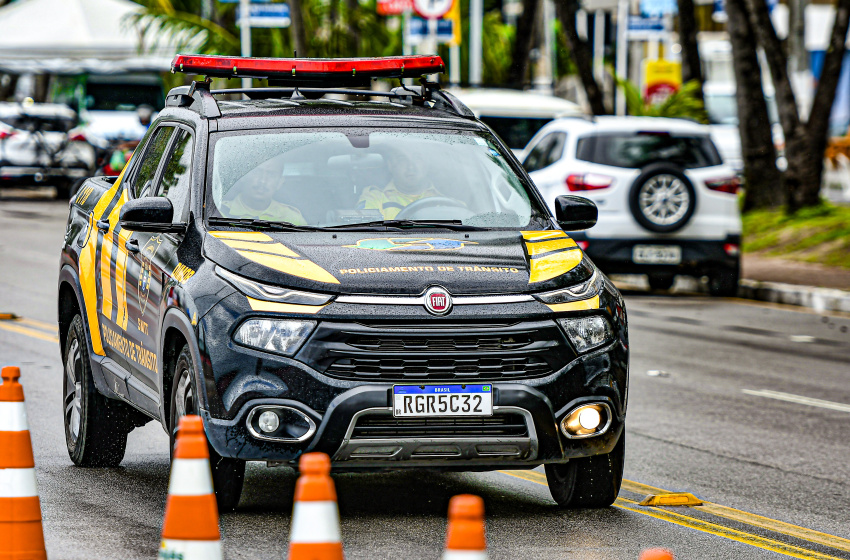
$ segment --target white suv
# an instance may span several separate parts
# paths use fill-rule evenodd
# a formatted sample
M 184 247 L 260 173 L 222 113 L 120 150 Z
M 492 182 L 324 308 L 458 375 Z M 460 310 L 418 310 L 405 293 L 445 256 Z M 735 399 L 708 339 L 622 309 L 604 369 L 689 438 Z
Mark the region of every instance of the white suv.
M 727 296 L 736 294 L 740 267 L 741 220 L 736 196 L 740 181 L 731 166 L 724 164 L 710 136 L 710 128 L 686 120 L 637 117 L 599 117 L 594 119 L 564 118 L 549 123 L 532 138 L 526 149 L 523 164 L 551 208 L 558 195 L 579 194 L 594 201 L 599 209 L 598 225 L 588 231 L 571 234 L 596 264 L 607 273 L 646 273 L 652 289 L 670 289 L 677 274 L 708 276 L 710 294 Z

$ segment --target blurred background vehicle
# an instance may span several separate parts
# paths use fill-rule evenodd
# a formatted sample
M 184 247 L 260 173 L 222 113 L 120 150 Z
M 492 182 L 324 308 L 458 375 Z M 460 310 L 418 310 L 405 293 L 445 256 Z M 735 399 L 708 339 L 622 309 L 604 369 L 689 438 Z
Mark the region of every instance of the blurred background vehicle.
M 451 91 L 475 113 L 476 117 L 489 126 L 516 155 L 521 156 L 524 148 L 532 137 L 545 125 L 557 117 L 580 116 L 584 114 L 579 105 L 562 98 L 534 91 L 525 91 L 491 88 L 461 89 Z
M 55 186 L 59 198 L 69 198 L 73 183 L 94 173 L 96 160 L 95 149 L 90 145 L 77 127 L 77 114 L 66 105 L 28 102 L 20 103 L 4 103 L 0 104 L 0 187 L 50 185 Z
M 592 230 L 571 234 L 605 273 L 647 274 L 652 289 L 670 289 L 677 274 L 708 276 L 710 294 L 733 295 L 737 289 L 740 265 L 741 219 L 736 196 L 740 185 L 735 169 L 723 162 L 711 138 L 709 127 L 679 119 L 628 117 L 599 117 L 592 119 L 559 119 L 543 127 L 530 143 L 523 164 L 548 204 L 553 208 L 556 196 L 574 193 L 593 200 L 599 209 L 599 221 Z

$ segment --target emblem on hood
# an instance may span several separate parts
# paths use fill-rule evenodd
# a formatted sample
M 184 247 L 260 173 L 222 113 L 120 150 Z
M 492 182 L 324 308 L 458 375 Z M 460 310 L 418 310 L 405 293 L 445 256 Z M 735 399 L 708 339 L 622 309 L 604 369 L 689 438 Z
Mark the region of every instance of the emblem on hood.
M 343 247 L 383 251 L 443 251 L 460 250 L 466 245 L 478 243 L 462 240 L 439 238 L 412 238 L 402 237 L 400 238 L 379 238 L 361 239 L 354 245 L 346 245 Z
M 428 289 L 425 293 L 424 300 L 425 298 L 425 307 L 428 312 L 435 315 L 445 315 L 452 309 L 452 297 L 446 289 L 439 286 L 435 286 Z

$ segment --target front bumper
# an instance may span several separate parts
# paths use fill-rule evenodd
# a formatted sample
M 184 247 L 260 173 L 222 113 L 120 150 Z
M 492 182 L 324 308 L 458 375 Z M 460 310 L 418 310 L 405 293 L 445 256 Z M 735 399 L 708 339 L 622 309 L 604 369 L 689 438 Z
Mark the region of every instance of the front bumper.
M 717 270 L 735 268 L 739 267 L 741 235 L 728 235 L 725 239 L 715 240 L 699 240 L 657 237 L 646 239 L 604 239 L 588 238 L 584 233 L 569 234 L 578 242 L 588 243 L 584 251 L 605 274 L 631 274 L 668 273 L 701 276 Z M 669 246 L 673 245 L 681 247 L 682 257 L 680 264 L 638 264 L 633 261 L 633 250 L 636 245 L 652 245 Z M 738 252 L 729 253 L 726 249 L 730 245 L 736 246 Z
M 625 422 L 625 411 L 606 395 L 585 396 L 574 399 L 559 410 L 554 410 L 551 401 L 540 391 L 524 385 L 494 383 L 494 416 L 508 414 L 522 419 L 526 431 L 508 435 L 452 435 L 441 429 L 431 436 L 406 437 L 393 435 L 377 437 L 359 435 L 356 428 L 364 417 L 392 419 L 391 401 L 392 385 L 361 386 L 338 395 L 323 416 L 298 402 L 284 399 L 262 399 L 247 403 L 231 421 L 213 418 L 208 411 L 202 411 L 210 443 L 219 454 L 236 458 L 294 465 L 301 453 L 319 451 L 330 455 L 337 470 L 393 470 L 403 468 L 424 468 L 442 470 L 491 470 L 497 468 L 529 468 L 544 463 L 565 462 L 571 458 L 583 457 L 610 452 L 619 440 Z M 299 443 L 279 443 L 263 441 L 250 436 L 244 420 L 256 405 L 284 405 L 299 409 L 317 422 L 318 430 L 310 440 Z M 589 402 L 605 402 L 614 413 L 608 428 L 604 433 L 591 438 L 576 440 L 567 439 L 557 430 L 557 421 L 576 406 Z

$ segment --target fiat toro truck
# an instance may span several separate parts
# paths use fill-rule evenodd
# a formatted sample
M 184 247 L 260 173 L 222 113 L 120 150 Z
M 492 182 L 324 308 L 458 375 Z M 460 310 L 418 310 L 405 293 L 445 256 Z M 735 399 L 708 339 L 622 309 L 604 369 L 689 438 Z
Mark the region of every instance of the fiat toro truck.
M 590 228 L 597 218 L 596 206 L 581 197 L 559 196 L 554 217 L 509 149 L 458 100 L 427 79 L 386 92 L 362 90 L 374 78 L 415 78 L 443 71 L 439 56 L 370 59 L 255 59 L 177 55 L 173 70 L 210 77 L 266 78 L 272 88 L 210 91 L 209 79 L 172 89 L 165 106 L 120 176 L 88 179 L 72 202 L 61 258 L 58 308 L 62 352 L 66 441 L 71 460 L 79 466 L 116 466 L 122 459 L 129 431 L 153 419 L 173 437 L 180 415 L 200 414 L 209 442 L 216 495 L 222 510 L 234 509 L 240 498 L 246 460 L 294 466 L 301 453 L 327 452 L 336 471 L 378 471 L 409 468 L 466 471 L 544 467 L 553 497 L 563 507 L 604 507 L 614 502 L 622 481 L 629 358 L 626 313 L 622 296 L 565 232 Z

